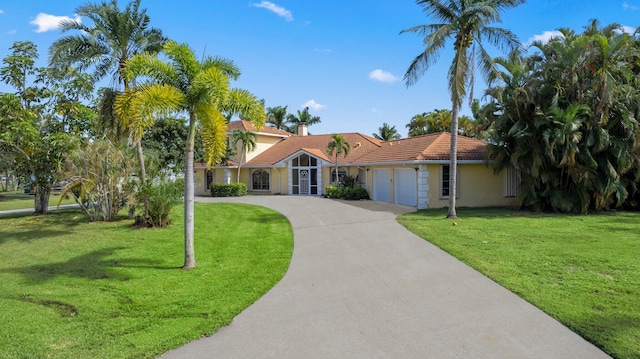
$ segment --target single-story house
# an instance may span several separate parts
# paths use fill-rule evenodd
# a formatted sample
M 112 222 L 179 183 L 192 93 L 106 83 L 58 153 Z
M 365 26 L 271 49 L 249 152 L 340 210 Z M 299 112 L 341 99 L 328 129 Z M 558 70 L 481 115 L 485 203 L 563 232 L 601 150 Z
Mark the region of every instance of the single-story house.
M 238 166 L 240 151 L 236 147 L 237 156 L 223 166 L 216 166 L 208 170 L 203 164 L 195 164 L 196 195 L 208 195 L 210 183 L 231 183 L 236 181 L 239 166 L 240 168 L 240 182 L 246 183 L 251 193 L 322 196 L 327 186 L 336 184 L 336 179 L 346 174 L 356 176 L 361 185 L 365 187 L 372 199 L 415 207 L 419 209 L 448 207 L 449 193 L 449 162 L 450 134 L 445 132 L 385 142 L 360 133 L 340 133 L 350 145 L 351 149 L 346 157 L 338 156 L 338 172 L 336 177 L 335 165 L 336 157 L 328 154 L 326 150 L 332 134 L 310 135 L 303 124 L 298 129 L 298 135 L 265 126 L 260 131 L 247 121 L 234 121 L 227 126 L 229 134 L 235 129 L 254 132 L 257 136 L 256 149 L 244 155 L 245 160 Z M 516 172 L 508 170 L 496 175 L 485 159 L 485 142 L 462 136 L 458 136 L 458 164 L 457 205 L 471 207 L 513 205 L 518 185 Z

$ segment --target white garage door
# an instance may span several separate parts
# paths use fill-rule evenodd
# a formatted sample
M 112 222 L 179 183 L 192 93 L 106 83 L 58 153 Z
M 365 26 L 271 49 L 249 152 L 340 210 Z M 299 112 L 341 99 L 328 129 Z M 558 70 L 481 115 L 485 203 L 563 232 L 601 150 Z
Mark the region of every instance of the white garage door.
M 395 169 L 394 172 L 395 183 L 394 185 L 395 203 L 414 207 L 417 206 L 417 177 L 415 169 L 411 168 L 407 169 Z
M 373 199 L 379 201 L 391 202 L 390 189 L 390 184 L 391 178 L 389 169 L 374 169 L 373 190 Z

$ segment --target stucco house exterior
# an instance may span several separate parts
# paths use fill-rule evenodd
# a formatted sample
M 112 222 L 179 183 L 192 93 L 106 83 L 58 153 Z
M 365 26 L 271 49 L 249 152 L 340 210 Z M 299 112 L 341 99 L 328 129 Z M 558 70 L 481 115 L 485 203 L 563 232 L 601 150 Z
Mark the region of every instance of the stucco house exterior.
M 415 207 L 419 209 L 448 207 L 449 193 L 449 155 L 450 133 L 439 133 L 385 142 L 360 133 L 340 133 L 352 147 L 347 157 L 338 156 L 338 178 L 345 174 L 357 176 L 360 184 L 366 188 L 371 199 Z M 299 127 L 297 135 L 266 126 L 259 131 L 248 121 L 235 121 L 228 124 L 228 132 L 238 129 L 255 132 L 257 136 L 256 150 L 245 154 L 246 161 L 240 165 L 240 182 L 244 182 L 251 193 L 322 196 L 327 186 L 336 184 L 335 156 L 329 156 L 325 149 L 333 134 L 309 135 L 305 126 Z M 458 136 L 458 174 L 457 205 L 463 207 L 504 206 L 513 205 L 518 186 L 517 177 L 515 171 L 506 171 L 496 175 L 487 164 L 485 157 L 486 142 L 462 136 Z M 238 155 L 225 166 L 217 166 L 209 170 L 202 164 L 195 164 L 196 195 L 208 195 L 210 183 L 231 183 L 236 181 L 240 151 L 236 149 Z

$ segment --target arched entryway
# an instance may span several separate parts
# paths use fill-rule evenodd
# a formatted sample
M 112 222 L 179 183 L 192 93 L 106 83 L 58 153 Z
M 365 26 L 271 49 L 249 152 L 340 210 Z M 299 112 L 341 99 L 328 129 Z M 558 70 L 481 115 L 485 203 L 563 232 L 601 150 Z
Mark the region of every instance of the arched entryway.
M 296 195 L 321 195 L 321 173 L 318 159 L 307 154 L 303 153 L 291 160 L 289 169 L 290 187 L 290 193 Z

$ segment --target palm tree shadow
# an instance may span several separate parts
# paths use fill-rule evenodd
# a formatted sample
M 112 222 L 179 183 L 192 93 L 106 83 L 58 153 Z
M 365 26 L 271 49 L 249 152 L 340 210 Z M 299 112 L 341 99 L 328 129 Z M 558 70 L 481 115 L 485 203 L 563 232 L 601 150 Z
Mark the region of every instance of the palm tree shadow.
M 173 269 L 179 267 L 160 266 L 158 261 L 146 259 L 107 259 L 115 254 L 115 252 L 128 248 L 122 247 L 113 247 L 98 250 L 74 257 L 64 262 L 41 264 L 22 267 L 2 269 L 0 272 L 7 273 L 20 274 L 24 276 L 25 280 L 28 284 L 39 284 L 60 276 L 96 280 L 114 280 L 125 281 L 131 278 L 123 271 L 119 271 L 118 268 L 142 268 Z
M 0 245 L 10 241 L 28 242 L 55 237 L 68 234 L 68 232 L 44 228 L 42 227 L 32 227 L 22 230 L 14 230 L 9 233 L 4 233 L 0 239 Z

